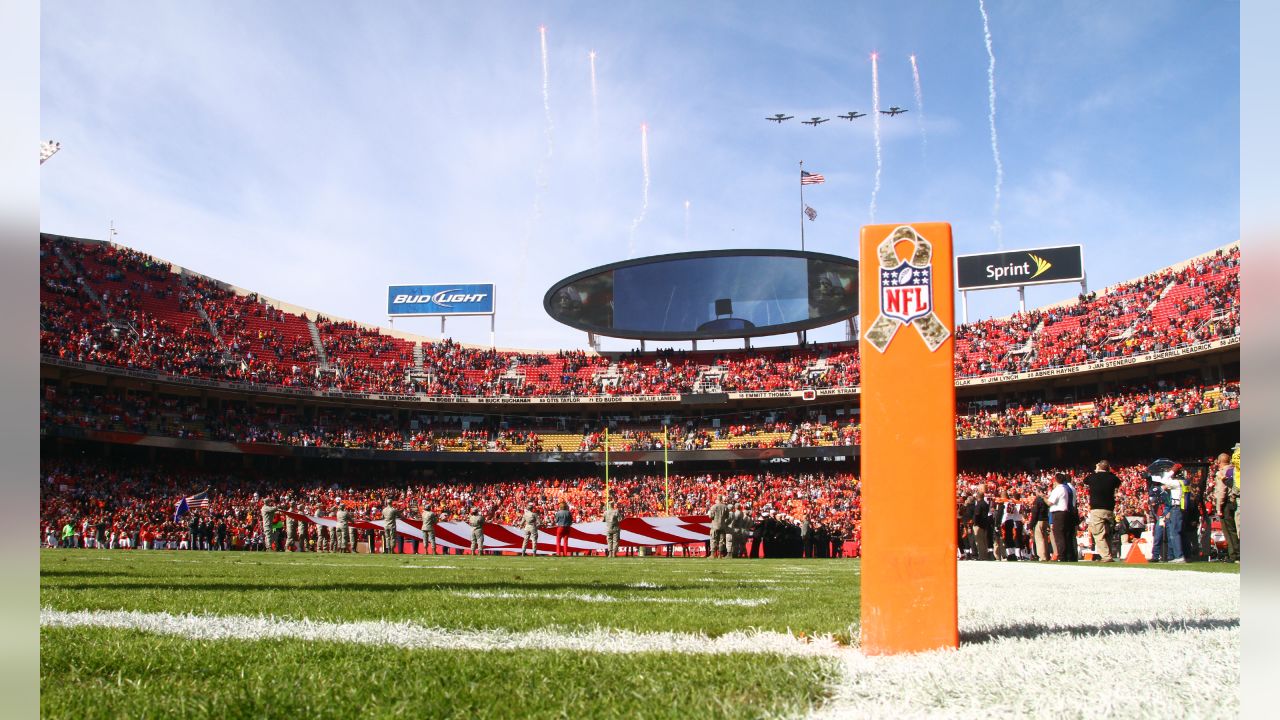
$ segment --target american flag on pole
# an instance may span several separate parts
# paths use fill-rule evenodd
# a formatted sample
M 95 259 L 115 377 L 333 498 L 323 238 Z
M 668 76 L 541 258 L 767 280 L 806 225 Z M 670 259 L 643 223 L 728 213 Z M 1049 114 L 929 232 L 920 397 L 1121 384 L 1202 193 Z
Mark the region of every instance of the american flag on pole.
M 826 181 L 823 175 L 801 170 L 801 184 L 804 185 L 820 184 Z
M 185 514 L 193 509 L 206 508 L 210 506 L 210 501 L 208 497 L 208 490 L 194 495 L 181 498 L 175 504 L 175 512 L 173 520 L 176 522 Z
M 191 510 L 209 507 L 211 503 L 208 497 L 208 492 L 207 490 L 200 493 L 184 498 Z

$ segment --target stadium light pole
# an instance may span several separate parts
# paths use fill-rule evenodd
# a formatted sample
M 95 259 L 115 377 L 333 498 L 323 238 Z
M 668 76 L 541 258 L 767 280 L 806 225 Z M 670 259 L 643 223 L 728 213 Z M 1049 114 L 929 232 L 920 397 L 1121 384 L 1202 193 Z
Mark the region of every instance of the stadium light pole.
M 60 150 L 61 146 L 60 142 L 52 140 L 48 140 L 41 143 L 40 150 L 40 165 L 42 165 L 50 158 Z

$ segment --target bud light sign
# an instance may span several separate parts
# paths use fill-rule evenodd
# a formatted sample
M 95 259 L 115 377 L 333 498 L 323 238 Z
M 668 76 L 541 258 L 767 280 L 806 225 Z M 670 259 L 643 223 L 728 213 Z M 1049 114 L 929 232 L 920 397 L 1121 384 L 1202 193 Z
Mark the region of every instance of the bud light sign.
M 429 285 L 393 285 L 388 288 L 388 316 L 459 315 L 486 315 L 494 313 L 494 284 L 433 284 Z

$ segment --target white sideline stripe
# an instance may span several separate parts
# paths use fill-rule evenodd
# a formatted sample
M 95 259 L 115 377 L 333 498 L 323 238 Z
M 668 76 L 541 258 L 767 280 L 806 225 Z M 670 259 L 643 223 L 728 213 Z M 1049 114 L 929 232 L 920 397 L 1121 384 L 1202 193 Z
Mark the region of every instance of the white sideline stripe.
M 738 653 L 820 657 L 832 657 L 851 652 L 827 636 L 804 640 L 788 634 L 768 631 L 736 631 L 712 638 L 701 634 L 673 632 L 643 633 L 611 629 L 560 631 L 553 629 L 518 631 L 495 629 L 452 629 L 428 627 L 409 622 L 370 621 L 338 622 L 281 619 L 263 616 L 202 615 L 116 611 L 65 611 L 42 607 L 40 618 L 41 627 L 87 627 L 132 630 L 176 636 L 191 640 L 247 640 L 292 639 L 425 649 L 491 651 L 520 650 L 555 650 L 617 654 L 645 652 L 714 655 Z
M 1227 717 L 1239 715 L 1240 575 L 1125 567 L 1094 567 L 1049 563 L 962 562 L 958 569 L 960 634 L 985 640 L 962 642 L 959 650 L 871 658 L 854 651 L 840 656 L 841 673 L 828 702 L 810 714 L 815 718 L 933 718 L 986 720 L 1007 717 Z
M 631 596 L 621 597 L 600 593 L 581 593 L 522 591 L 455 591 L 451 595 L 473 599 L 538 599 L 571 600 L 577 602 L 600 603 L 629 602 L 676 604 L 700 604 L 718 606 L 755 607 L 771 603 L 770 598 L 696 598 Z

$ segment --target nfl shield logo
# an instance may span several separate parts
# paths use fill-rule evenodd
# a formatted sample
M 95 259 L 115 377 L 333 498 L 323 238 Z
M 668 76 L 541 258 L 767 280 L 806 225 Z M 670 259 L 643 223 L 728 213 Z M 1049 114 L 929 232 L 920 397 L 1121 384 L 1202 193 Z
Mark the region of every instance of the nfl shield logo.
M 929 316 L 933 311 L 932 296 L 931 267 L 917 268 L 904 261 L 894 268 L 881 270 L 881 310 L 882 314 L 905 324 L 917 319 Z

